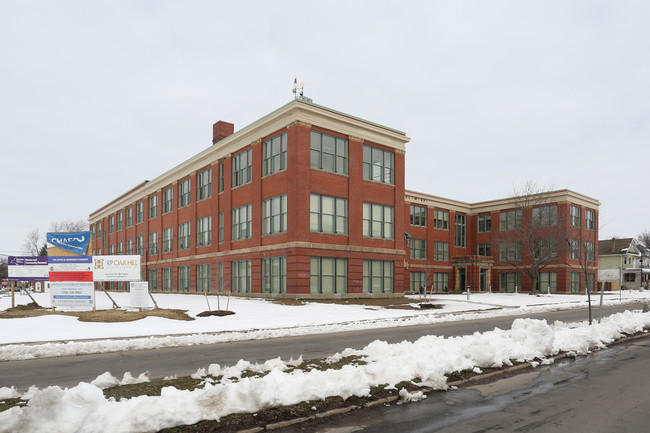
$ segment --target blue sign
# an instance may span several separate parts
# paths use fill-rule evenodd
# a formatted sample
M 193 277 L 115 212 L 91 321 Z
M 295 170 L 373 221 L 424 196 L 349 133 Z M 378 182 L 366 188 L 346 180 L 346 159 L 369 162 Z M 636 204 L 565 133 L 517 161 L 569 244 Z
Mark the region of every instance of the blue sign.
M 47 233 L 47 241 L 49 247 L 51 245 L 57 247 L 69 252 L 80 255 L 85 255 L 87 252 L 91 236 L 91 232 L 62 233 Z

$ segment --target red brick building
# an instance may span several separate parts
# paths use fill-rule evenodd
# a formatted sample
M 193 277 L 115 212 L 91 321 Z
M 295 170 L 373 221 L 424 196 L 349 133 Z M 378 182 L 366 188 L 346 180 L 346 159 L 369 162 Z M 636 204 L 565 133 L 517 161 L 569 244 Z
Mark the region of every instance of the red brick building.
M 142 272 L 152 291 L 230 291 L 243 293 L 307 295 L 333 294 L 350 295 L 405 292 L 426 283 L 440 290 L 460 290 L 467 285 L 477 289 L 510 290 L 515 282 L 525 290 L 531 290 L 524 278 L 504 276 L 514 270 L 499 259 L 496 230 L 485 231 L 485 213 L 498 223 L 501 212 L 512 207 L 512 201 L 504 200 L 471 205 L 405 190 L 405 145 L 410 139 L 402 132 L 323 107 L 298 98 L 235 133 L 234 125 L 219 120 L 213 127 L 213 145 L 151 181 L 144 182 L 90 215 L 95 254 L 141 254 Z M 580 228 L 580 240 L 586 234 L 597 236 L 597 201 L 570 191 L 552 193 L 551 198 L 561 209 L 579 208 L 582 215 L 592 211 L 594 229 Z M 561 255 L 545 270 L 559 291 L 569 291 L 568 281 L 575 283 L 574 268 L 582 262 Z M 120 283 L 109 286 L 117 291 L 126 287 Z M 595 258 L 588 271 L 596 275 Z

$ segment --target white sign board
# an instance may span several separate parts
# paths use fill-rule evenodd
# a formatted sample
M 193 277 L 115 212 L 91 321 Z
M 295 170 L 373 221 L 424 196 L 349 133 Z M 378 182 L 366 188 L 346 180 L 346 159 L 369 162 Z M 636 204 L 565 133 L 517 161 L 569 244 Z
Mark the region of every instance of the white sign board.
M 148 282 L 144 281 L 145 282 L 130 282 L 130 307 L 135 308 L 148 308 L 151 306 L 150 299 L 148 291 Z
M 140 255 L 116 255 L 110 256 L 93 256 L 93 281 L 135 281 L 140 280 Z
M 92 282 L 50 282 L 51 303 L 52 307 L 71 307 L 92 310 L 94 303 L 94 286 Z

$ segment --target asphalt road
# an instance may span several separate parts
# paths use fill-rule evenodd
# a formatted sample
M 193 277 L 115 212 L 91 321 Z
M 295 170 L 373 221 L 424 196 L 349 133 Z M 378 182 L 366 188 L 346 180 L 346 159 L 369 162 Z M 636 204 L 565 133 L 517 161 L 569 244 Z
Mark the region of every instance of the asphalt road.
M 407 340 L 414 340 L 424 335 L 456 336 L 491 330 L 497 327 L 507 330 L 516 317 L 510 316 L 405 327 L 387 328 L 316 335 L 233 342 L 215 344 L 110 353 L 0 362 L 0 387 L 14 386 L 21 392 L 33 384 L 41 388 L 52 385 L 71 387 L 82 381 L 88 382 L 107 371 L 119 378 L 126 372 L 131 372 L 134 376 L 148 370 L 153 380 L 176 374 L 180 376 L 192 374 L 199 368 L 206 368 L 211 364 L 232 365 L 242 358 L 251 362 L 262 362 L 279 356 L 283 359 L 296 358 L 302 355 L 304 359 L 311 359 L 325 357 L 348 348 L 362 348 L 372 341 L 379 339 L 392 343 Z M 580 309 L 532 314 L 521 316 L 554 321 L 579 321 L 588 319 L 586 310 Z M 610 314 L 628 309 L 639 309 L 639 304 L 603 308 L 603 314 Z
M 647 372 L 647 363 L 650 356 L 650 338 L 646 337 L 598 351 L 588 356 L 562 360 L 550 366 L 536 368 L 495 381 L 438 393 L 431 393 L 421 402 L 402 405 L 379 406 L 324 420 L 319 424 L 310 422 L 277 431 L 284 433 L 350 433 L 354 432 L 373 433 L 392 433 L 396 432 L 423 433 L 435 432 L 452 433 L 499 432 L 545 432 L 634 433 L 648 431 L 648 417 L 650 402 L 647 397 L 650 384 L 650 376 Z

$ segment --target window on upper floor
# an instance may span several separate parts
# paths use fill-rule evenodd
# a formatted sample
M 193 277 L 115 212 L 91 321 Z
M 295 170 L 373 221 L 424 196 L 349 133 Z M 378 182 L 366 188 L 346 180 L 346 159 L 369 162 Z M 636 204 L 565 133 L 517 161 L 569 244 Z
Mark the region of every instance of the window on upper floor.
M 212 178 L 211 174 L 212 172 L 211 167 L 197 174 L 197 201 L 205 199 L 211 197 L 211 182 Z
M 518 229 L 521 229 L 522 225 L 522 216 L 523 214 L 521 209 L 516 209 L 518 210 L 502 211 L 500 214 L 500 230 L 503 231 Z
M 251 149 L 249 149 L 236 155 L 232 158 L 233 170 L 232 184 L 233 188 L 251 182 L 252 178 L 252 153 Z
M 157 217 L 158 213 L 158 198 L 157 194 L 150 197 L 149 198 L 149 218 L 153 218 Z
M 393 239 L 393 220 L 394 210 L 392 206 L 382 205 L 373 203 L 363 202 L 363 236 L 367 237 L 389 239 Z
M 409 244 L 410 242 L 410 258 L 413 259 L 426 260 L 426 248 L 427 242 L 423 239 L 417 239 L 411 238 Z
M 535 227 L 556 226 L 558 222 L 558 209 L 557 205 L 549 205 L 545 206 L 537 207 L 532 209 L 532 218 L 533 226 Z
M 252 206 L 252 204 L 241 206 L 232 210 L 232 239 L 233 241 L 250 238 L 251 234 Z
M 455 219 L 455 246 L 462 248 L 466 247 L 466 214 L 456 214 Z
M 267 199 L 263 201 L 262 206 L 263 213 L 262 218 L 262 234 L 265 235 L 286 232 L 287 228 L 287 197 L 286 194 Z
M 263 177 L 286 169 L 287 165 L 287 133 L 285 132 L 263 143 Z
M 363 179 L 390 184 L 394 184 L 394 154 L 392 152 L 367 145 L 364 145 L 363 150 Z
M 410 205 L 410 225 L 417 226 L 426 227 L 427 208 L 422 206 Z
M 436 209 L 434 212 L 434 229 L 449 230 L 449 212 L 445 210 L 440 210 Z
M 581 213 L 581 208 L 577 206 L 571 205 L 570 210 L 570 215 L 571 225 L 576 227 L 580 227 Z
M 585 209 L 585 227 L 590 230 L 595 230 L 595 211 L 587 209 L 586 211 Z
M 487 213 L 483 213 L 485 214 L 479 214 L 478 217 L 478 233 L 483 233 L 490 232 L 491 230 L 491 214 Z
M 317 194 L 311 194 L 310 199 L 310 231 L 317 232 L 341 234 L 347 234 L 347 199 Z
M 311 130 L 311 168 L 324 170 L 340 174 L 348 174 L 348 140 L 324 133 Z
M 190 248 L 190 222 L 186 222 L 178 225 L 178 250 L 184 250 Z
M 188 178 L 178 183 L 178 207 L 181 208 L 190 204 L 191 184 L 191 180 L 192 179 Z
M 170 186 L 163 191 L 163 213 L 167 213 L 172 211 L 173 207 L 173 188 L 174 187 Z

